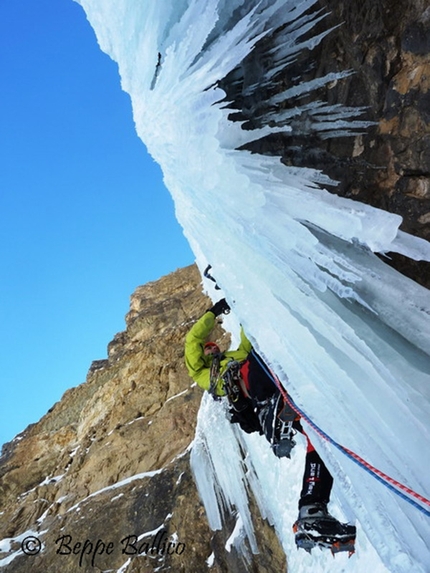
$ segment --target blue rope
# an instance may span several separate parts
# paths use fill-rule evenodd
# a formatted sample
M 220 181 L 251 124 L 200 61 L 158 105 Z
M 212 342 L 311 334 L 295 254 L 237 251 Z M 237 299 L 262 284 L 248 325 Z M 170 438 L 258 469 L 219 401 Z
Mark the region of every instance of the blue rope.
M 293 409 L 307 422 L 327 441 L 337 448 L 350 459 L 366 471 L 393 492 L 419 510 L 428 517 L 430 517 L 430 511 L 423 507 L 417 502 L 409 497 L 403 492 L 396 488 L 396 487 L 352 455 L 343 446 L 338 443 L 312 421 L 295 403 L 288 394 L 288 401 Z M 282 392 L 279 381 L 268 367 L 255 351 L 251 350 L 252 354 L 262 368 L 277 387 Z

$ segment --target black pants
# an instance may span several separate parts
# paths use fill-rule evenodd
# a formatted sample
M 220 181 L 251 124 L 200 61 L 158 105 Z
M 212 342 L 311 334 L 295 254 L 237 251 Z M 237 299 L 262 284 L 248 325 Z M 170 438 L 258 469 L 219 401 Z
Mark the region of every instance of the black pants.
M 333 479 L 331 475 L 315 449 L 312 447 L 311 451 L 308 450 L 305 461 L 305 468 L 303 478 L 302 489 L 299 501 L 299 508 L 305 505 L 309 505 L 317 503 L 328 504 L 333 483 Z
M 279 394 L 279 392 L 272 378 L 262 365 L 264 363 L 261 357 L 253 350 L 252 350 L 247 359 L 248 365 L 248 390 L 253 401 L 257 404 Z
M 294 422 L 295 429 L 305 435 L 308 443 L 302 487 L 299 503 L 299 507 L 316 503 L 328 504 L 333 483 L 333 478 L 320 457 L 312 445 L 299 422 Z M 280 393 L 272 378 L 263 366 L 264 362 L 253 350 L 248 357 L 248 380 L 249 392 L 254 403 L 254 407 L 258 410 L 260 403 L 270 399 L 274 406 L 277 402 L 276 399 Z M 269 442 L 273 441 L 272 425 L 273 417 L 277 414 L 274 410 L 267 419 L 267 423 L 263 425 L 262 430 Z

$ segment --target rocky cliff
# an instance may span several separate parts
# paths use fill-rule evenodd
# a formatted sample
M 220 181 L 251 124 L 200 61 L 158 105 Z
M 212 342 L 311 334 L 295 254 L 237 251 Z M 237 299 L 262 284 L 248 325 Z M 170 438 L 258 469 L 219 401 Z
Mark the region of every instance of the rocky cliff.
M 320 169 L 339 184 L 328 187 L 332 193 L 357 200 L 403 216 L 402 231 L 430 240 L 430 0 L 319 0 L 315 7 L 327 16 L 317 27 L 318 34 L 331 28 L 332 32 L 312 50 L 304 52 L 288 66 L 281 81 L 274 87 L 253 92 L 247 90 L 263 73 L 271 69 L 270 57 L 261 50 L 255 50 L 223 84 L 233 107 L 239 111 L 231 116 L 244 121 L 246 126 L 261 127 L 272 117 L 265 101 L 276 92 L 304 81 L 311 81 L 331 73 L 351 70 L 351 75 L 280 103 L 283 110 L 294 110 L 298 103 L 305 105 L 317 102 L 324 102 L 362 108 L 361 120 L 371 123 L 370 127 L 353 137 L 343 137 L 341 128 L 334 127 L 335 137 L 327 136 L 331 124 L 340 118 L 322 115 L 319 119 L 327 122 L 325 134 L 312 128 L 315 118 L 304 110 L 299 116 L 292 114 L 288 121 L 291 131 L 265 137 L 247 146 L 253 152 L 280 156 L 285 164 Z M 411 278 L 430 288 L 430 275 L 427 263 L 414 262 L 396 254 L 390 254 L 384 260 Z
M 68 391 L 38 423 L 29 427 L 4 448 L 0 464 L 0 569 L 6 573 L 33 572 L 119 571 L 130 573 L 171 570 L 176 572 L 271 571 L 271 564 L 276 563 L 282 568 L 283 554 L 269 525 L 256 517 L 262 553 L 247 567 L 235 552 L 225 550 L 225 544 L 235 525 L 234 515 L 227 516 L 225 531 L 210 532 L 190 471 L 189 450 L 193 440 L 201 392 L 188 377 L 183 360 L 184 337 L 192 322 L 204 312 L 210 301 L 203 295 L 199 273 L 194 266 L 176 272 L 158 281 L 139 288 L 132 295 L 126 330 L 115 337 L 108 347 L 108 359 L 93 362 L 85 383 Z

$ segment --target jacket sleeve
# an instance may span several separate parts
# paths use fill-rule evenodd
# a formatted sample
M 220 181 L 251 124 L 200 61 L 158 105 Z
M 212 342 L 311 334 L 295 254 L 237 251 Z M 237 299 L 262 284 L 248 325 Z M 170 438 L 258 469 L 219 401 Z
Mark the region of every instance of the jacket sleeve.
M 238 350 L 243 351 L 247 355 L 251 352 L 252 348 L 252 344 L 251 343 L 247 337 L 243 329 L 243 327 L 241 327 L 240 336 L 240 342 Z
M 191 378 L 201 387 L 206 390 L 209 390 L 210 384 L 210 369 L 209 362 L 205 360 L 204 349 L 204 344 L 207 338 L 215 326 L 215 316 L 212 312 L 208 311 L 195 323 L 188 333 L 185 340 L 185 361 L 188 372 Z

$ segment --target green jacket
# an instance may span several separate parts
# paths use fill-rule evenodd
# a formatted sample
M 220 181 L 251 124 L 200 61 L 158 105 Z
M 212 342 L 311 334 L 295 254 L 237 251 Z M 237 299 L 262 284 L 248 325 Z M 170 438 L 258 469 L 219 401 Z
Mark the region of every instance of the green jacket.
M 206 356 L 204 353 L 204 345 L 213 329 L 215 325 L 215 316 L 212 312 L 208 311 L 193 325 L 186 337 L 185 344 L 185 361 L 190 377 L 201 387 L 205 390 L 209 390 L 210 386 L 210 369 L 212 362 L 212 356 Z M 244 361 L 247 357 L 252 348 L 251 343 L 246 336 L 242 328 L 239 348 L 234 351 L 228 351 L 223 353 L 220 365 L 220 376 L 217 383 L 216 390 L 217 395 L 221 396 L 225 395 L 222 386 L 223 382 L 221 376 L 226 369 L 228 363 L 233 360 Z

